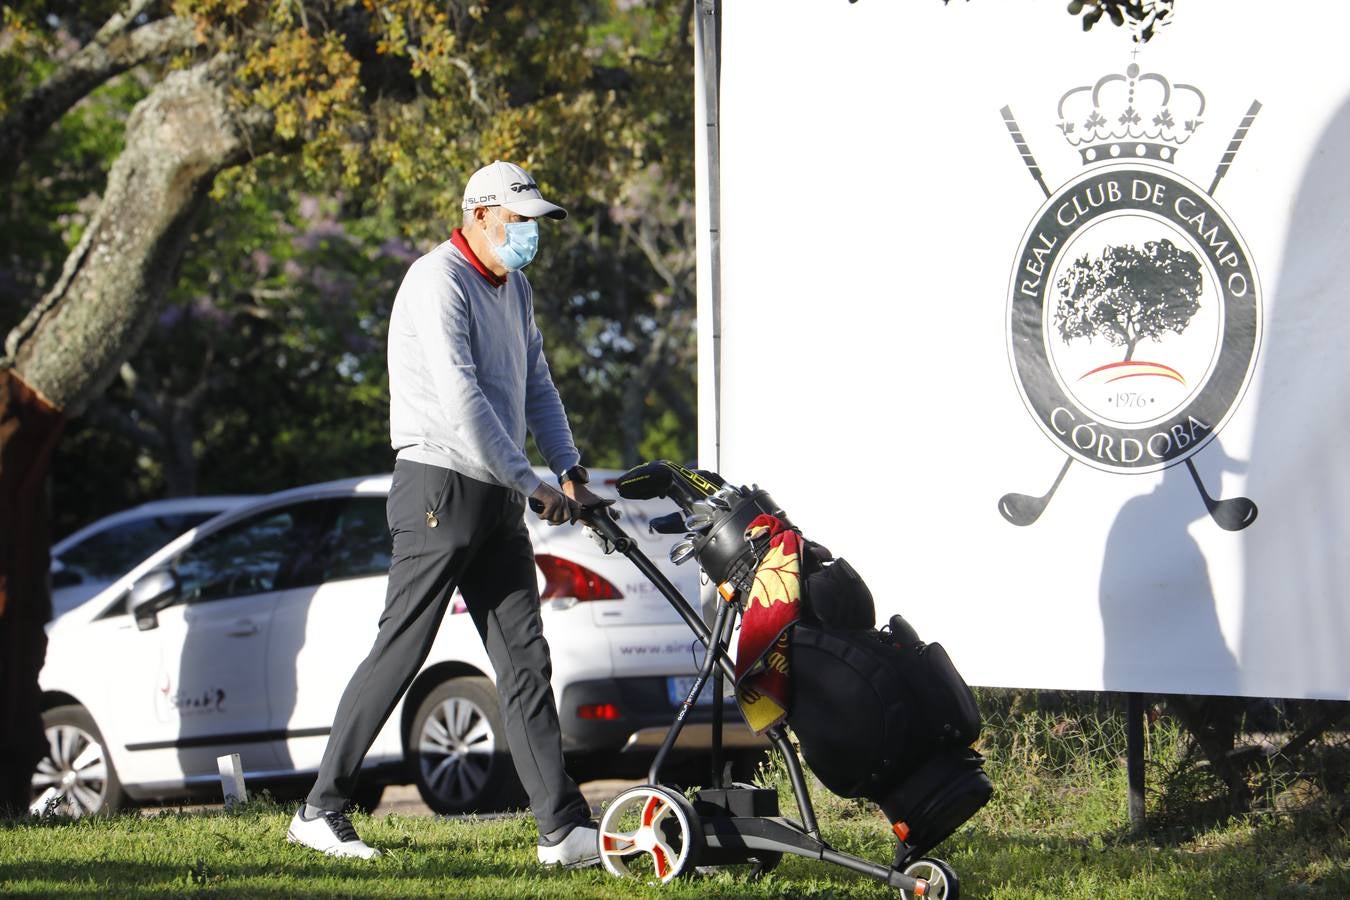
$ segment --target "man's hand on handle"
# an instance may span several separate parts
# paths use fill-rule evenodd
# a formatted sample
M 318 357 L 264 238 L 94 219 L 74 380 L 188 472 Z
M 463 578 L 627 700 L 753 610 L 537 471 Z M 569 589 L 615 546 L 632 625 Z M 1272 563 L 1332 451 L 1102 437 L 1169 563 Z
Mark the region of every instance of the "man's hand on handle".
M 575 522 L 580 510 L 580 504 L 560 491 L 542 482 L 532 495 L 531 506 L 541 518 L 553 525 L 558 525 L 568 522 Z

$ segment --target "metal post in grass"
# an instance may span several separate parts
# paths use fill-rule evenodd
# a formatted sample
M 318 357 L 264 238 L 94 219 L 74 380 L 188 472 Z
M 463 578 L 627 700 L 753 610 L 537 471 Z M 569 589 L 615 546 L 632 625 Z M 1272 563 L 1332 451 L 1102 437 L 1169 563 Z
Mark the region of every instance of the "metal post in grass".
M 1135 835 L 1143 833 L 1146 823 L 1145 793 L 1144 706 L 1143 693 L 1129 692 L 1126 696 L 1126 718 L 1128 813 L 1131 833 Z
M 225 806 L 227 810 L 232 809 L 237 804 L 247 802 L 247 793 L 240 754 L 234 753 L 218 757 L 218 767 L 221 780 Z

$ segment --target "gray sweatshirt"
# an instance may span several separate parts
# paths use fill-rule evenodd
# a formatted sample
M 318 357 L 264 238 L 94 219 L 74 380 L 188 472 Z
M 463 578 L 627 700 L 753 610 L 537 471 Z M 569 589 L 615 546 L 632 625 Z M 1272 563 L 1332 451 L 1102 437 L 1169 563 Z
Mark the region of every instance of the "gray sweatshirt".
M 388 344 L 391 443 L 400 458 L 447 468 L 476 479 L 512 488 L 528 496 L 541 484 L 524 452 L 527 427 L 555 474 L 580 462 L 565 413 L 544 357 L 542 339 L 533 317 L 531 285 L 521 272 L 510 272 L 504 282 L 479 267 L 459 233 L 413 263 L 402 282 L 391 313 Z

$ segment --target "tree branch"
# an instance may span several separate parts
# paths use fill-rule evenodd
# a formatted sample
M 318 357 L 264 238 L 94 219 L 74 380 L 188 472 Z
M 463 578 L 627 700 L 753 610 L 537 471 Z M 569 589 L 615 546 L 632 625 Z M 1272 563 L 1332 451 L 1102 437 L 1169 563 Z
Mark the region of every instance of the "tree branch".
M 682 282 L 680 277 L 668 264 L 665 258 L 653 243 L 645 227 L 634 228 L 630 223 L 624 223 L 621 227 L 622 234 L 631 240 L 636 247 L 641 250 L 654 272 L 660 277 L 673 292 L 682 291 Z
M 40 85 L 18 102 L 0 122 L 0 183 L 10 180 L 35 143 L 77 102 L 107 80 L 144 62 L 196 46 L 197 38 L 193 23 L 187 19 L 167 17 L 127 30 L 154 0 L 132 0 L 103 25 L 92 40 L 68 59 Z
M 168 76 L 134 109 L 128 121 L 126 147 L 112 167 L 101 204 L 55 285 L 8 336 L 5 348 L 14 369 L 61 410 L 73 416 L 108 384 L 124 361 L 138 347 L 157 314 L 184 248 L 191 218 L 200 207 L 217 172 L 250 159 L 255 144 L 264 150 L 273 125 L 270 115 L 258 108 L 233 109 L 226 86 L 236 61 L 222 56 Z
M 477 73 L 467 61 L 460 57 L 448 57 L 447 61 L 461 70 L 465 76 L 469 90 L 470 101 L 485 114 L 491 115 L 491 111 L 479 93 Z

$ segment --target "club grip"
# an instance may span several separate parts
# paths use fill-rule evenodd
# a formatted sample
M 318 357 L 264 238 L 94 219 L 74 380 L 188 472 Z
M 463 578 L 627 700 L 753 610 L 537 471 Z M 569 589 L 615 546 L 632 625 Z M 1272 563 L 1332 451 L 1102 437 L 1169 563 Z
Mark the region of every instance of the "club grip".
M 528 501 L 529 508 L 536 514 L 542 513 L 544 509 L 544 504 L 536 498 L 530 497 Z

